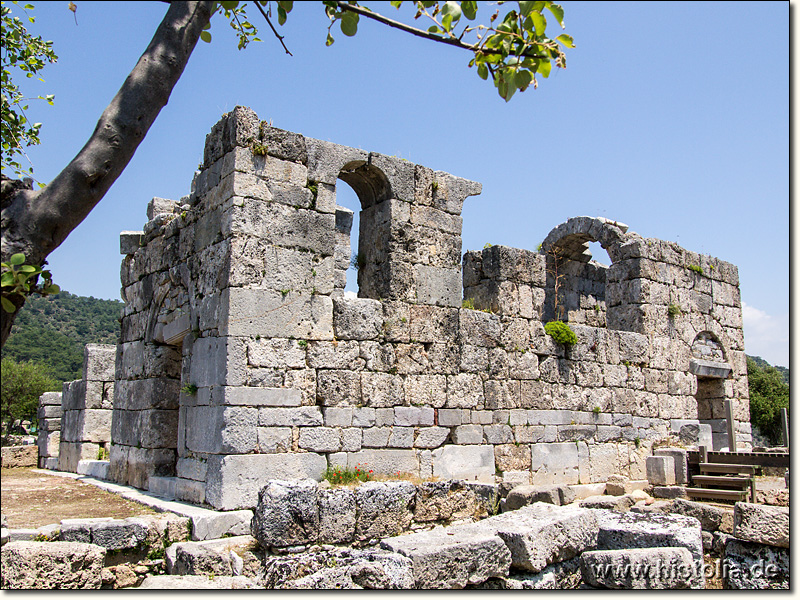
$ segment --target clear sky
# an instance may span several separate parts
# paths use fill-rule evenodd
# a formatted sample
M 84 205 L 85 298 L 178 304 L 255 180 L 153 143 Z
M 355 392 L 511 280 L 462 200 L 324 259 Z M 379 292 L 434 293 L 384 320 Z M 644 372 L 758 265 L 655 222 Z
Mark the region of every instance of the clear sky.
M 154 196 L 177 199 L 188 193 L 193 173 L 202 157 L 205 136 L 222 114 L 242 104 L 275 126 L 308 136 L 396 156 L 483 183 L 483 195 L 468 199 L 464 207 L 463 250 L 479 249 L 488 243 L 535 249 L 553 227 L 575 215 L 602 216 L 624 222 L 640 235 L 675 241 L 688 248 L 738 265 L 744 309 L 746 352 L 787 367 L 789 361 L 789 2 L 576 2 L 564 0 L 565 23 L 578 48 L 568 51 L 567 67 L 506 103 L 468 67 L 468 53 L 414 37 L 362 19 L 356 38 L 337 34 L 333 46 L 325 48 L 327 21 L 320 2 L 298 2 L 281 32 L 294 57 L 286 56 L 265 25 L 260 32 L 263 40 L 240 52 L 225 20 L 217 16 L 212 22 L 213 43 L 199 43 L 181 80 L 125 172 L 90 216 L 49 259 L 56 283 L 74 294 L 119 299 L 119 231 L 142 229 L 147 202 Z M 32 95 L 55 93 L 55 107 L 33 102 L 28 113 L 31 120 L 44 122 L 41 147 L 29 149 L 37 178 L 46 183 L 81 149 L 103 111 L 152 37 L 168 6 L 160 2 L 78 2 L 75 17 L 64 2 L 34 2 L 37 22 L 30 30 L 53 41 L 60 61 L 44 70 L 45 83 L 32 82 L 24 89 Z M 394 17 L 409 16 L 410 6 L 397 11 L 386 2 L 363 3 Z M 551 22 L 547 33 L 558 35 Z

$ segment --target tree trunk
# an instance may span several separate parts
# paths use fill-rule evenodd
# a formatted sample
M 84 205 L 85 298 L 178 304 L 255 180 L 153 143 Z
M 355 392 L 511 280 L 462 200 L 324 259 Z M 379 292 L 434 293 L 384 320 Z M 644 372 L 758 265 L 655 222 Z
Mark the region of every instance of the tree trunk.
M 103 113 L 92 135 L 81 151 L 49 185 L 40 191 L 20 189 L 11 197 L 2 199 L 2 262 L 7 262 L 12 254 L 25 253 L 27 264 L 41 266 L 47 258 L 85 218 L 106 193 L 128 164 L 162 108 L 167 104 L 172 90 L 181 76 L 202 31 L 209 21 L 214 1 L 172 2 L 154 37 L 115 97 Z M 5 344 L 17 313 L 10 314 L 0 309 L 1 331 L 0 348 Z

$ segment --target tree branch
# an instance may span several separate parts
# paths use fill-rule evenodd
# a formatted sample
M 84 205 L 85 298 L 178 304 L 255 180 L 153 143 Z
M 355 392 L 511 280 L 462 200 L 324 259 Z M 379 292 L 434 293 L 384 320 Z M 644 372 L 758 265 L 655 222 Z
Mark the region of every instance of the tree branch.
M 213 1 L 195 2 L 173 2 L 147 48 L 112 101 L 102 114 L 92 135 L 76 157 L 42 191 L 22 190 L 7 202 L 3 201 L 2 218 L 2 247 L 0 254 L 5 263 L 12 254 L 25 252 L 27 264 L 42 265 L 49 254 L 58 247 L 100 201 L 128 164 L 162 108 L 167 104 L 172 90 L 181 76 L 202 31 L 211 18 Z M 5 344 L 14 316 L 0 310 L 0 345 Z
M 277 38 L 288 55 L 293 56 L 286 46 L 284 42 L 284 36 L 279 35 L 277 31 L 271 22 L 268 16 L 258 2 L 254 2 L 255 5 L 261 13 L 270 27 L 272 31 Z
M 336 4 L 339 10 L 353 12 L 359 15 L 422 38 L 453 46 L 476 53 L 480 53 L 486 55 L 499 55 L 503 53 L 496 50 L 483 48 L 476 44 L 468 44 L 463 42 L 460 38 L 450 37 L 446 37 L 417 28 L 389 18 L 356 5 L 352 5 L 340 0 Z M 539 54 L 533 54 L 523 53 L 515 56 L 530 58 L 547 58 Z

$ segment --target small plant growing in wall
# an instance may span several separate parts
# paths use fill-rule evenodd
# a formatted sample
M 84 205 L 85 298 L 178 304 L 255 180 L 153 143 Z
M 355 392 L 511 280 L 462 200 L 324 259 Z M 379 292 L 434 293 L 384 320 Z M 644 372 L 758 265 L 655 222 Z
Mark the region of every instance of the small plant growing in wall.
M 297 343 L 299 347 L 304 349 L 307 348 L 308 344 L 309 343 L 305 340 L 298 340 Z
M 567 324 L 562 321 L 558 320 L 556 321 L 551 321 L 545 325 L 545 332 L 553 338 L 557 342 L 566 346 L 570 346 L 576 344 L 578 340 L 576 335 Z
M 669 317 L 675 317 L 682 314 L 682 311 L 681 306 L 675 303 L 670 303 L 668 307 L 668 313 Z
M 601 410 L 599 406 L 595 406 L 593 409 L 593 413 L 596 414 L 600 414 Z
M 260 142 L 253 142 L 251 149 L 253 156 L 266 156 L 268 152 L 268 147 Z
M 467 298 L 469 299 L 464 299 L 462 302 L 462 308 L 468 309 L 475 310 L 474 298 Z
M 704 276 L 704 272 L 701 266 L 692 264 L 687 266 L 687 269 L 693 272 L 697 273 Z
M 195 384 L 188 384 L 184 386 L 183 386 L 180 391 L 185 394 L 188 395 L 193 396 L 197 394 L 198 388 Z

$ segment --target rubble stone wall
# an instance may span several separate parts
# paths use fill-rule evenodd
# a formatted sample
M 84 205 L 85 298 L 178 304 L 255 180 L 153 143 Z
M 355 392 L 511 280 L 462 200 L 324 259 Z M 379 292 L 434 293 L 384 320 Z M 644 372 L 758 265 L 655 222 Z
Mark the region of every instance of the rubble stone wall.
M 84 351 L 84 367 L 82 379 L 64 383 L 61 395 L 61 425 L 58 458 L 58 469 L 62 471 L 77 472 L 79 460 L 98 460 L 108 449 L 111 439 L 112 406 L 114 398 L 115 359 L 116 349 L 114 345 L 86 344 Z
M 380 472 L 493 481 L 496 475 L 520 483 L 589 483 L 617 473 L 640 480 L 653 443 L 682 433 L 711 441 L 721 399 L 735 399 L 741 447 L 750 442 L 747 388 L 737 271 L 734 265 L 628 232 L 624 225 L 602 219 L 574 218 L 554 229 L 537 252 L 497 246 L 464 255 L 462 281 L 461 208 L 466 197 L 480 193 L 479 184 L 397 158 L 338 145 L 273 128 L 248 109 L 238 107 L 219 122 L 207 137 L 203 165 L 193 181 L 191 194 L 176 202 L 157 198 L 150 202 L 145 230 L 121 234 L 123 315 L 117 358 L 110 475 L 118 481 L 146 488 L 150 477 L 174 477 L 177 497 L 226 509 L 255 506 L 259 489 L 270 479 L 321 478 L 328 466 L 360 466 Z M 359 241 L 357 252 L 359 298 L 344 297 L 353 213 L 335 203 L 338 179 L 353 187 L 361 202 Z M 566 348 L 544 333 L 544 323 L 558 315 L 579 335 L 577 345 Z M 613 261 L 609 268 L 589 260 L 587 242 L 599 241 Z M 698 338 L 716 343 L 720 353 L 694 359 L 692 348 Z

